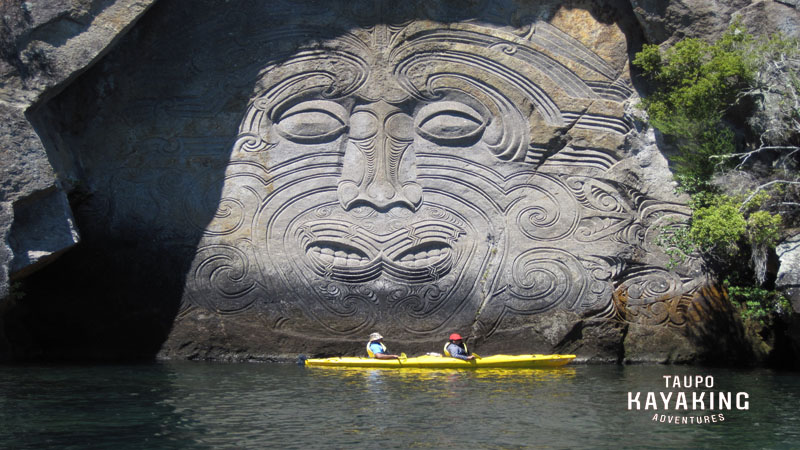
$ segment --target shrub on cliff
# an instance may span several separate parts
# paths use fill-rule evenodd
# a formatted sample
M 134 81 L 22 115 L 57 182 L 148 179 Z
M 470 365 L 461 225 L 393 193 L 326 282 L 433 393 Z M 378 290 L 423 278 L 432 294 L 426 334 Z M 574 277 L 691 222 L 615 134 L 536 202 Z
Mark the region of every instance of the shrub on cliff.
M 776 36 L 761 38 L 751 35 L 737 22 L 713 44 L 696 39 L 685 39 L 666 49 L 646 44 L 633 61 L 656 88 L 642 103 L 652 124 L 677 146 L 680 154 L 674 159 L 676 176 L 680 189 L 691 194 L 693 213 L 687 231 L 670 234 L 662 243 L 672 254 L 698 252 L 716 269 L 734 282 L 726 283 L 733 292 L 761 292 L 760 286 L 765 282 L 768 251 L 780 240 L 782 226 L 796 226 L 800 201 L 798 167 L 800 152 L 800 52 L 799 41 Z M 719 174 L 726 171 L 747 171 L 756 184 L 748 188 L 719 182 Z M 757 298 L 770 299 L 773 295 L 734 296 L 743 300 L 743 307 L 753 309 Z M 749 255 L 750 265 L 741 265 L 741 259 Z
M 655 45 L 645 45 L 633 61 L 655 85 L 655 91 L 642 101 L 651 123 L 663 133 L 676 141 L 680 154 L 676 159 L 678 176 L 706 184 L 714 173 L 714 164 L 709 164 L 711 156 L 727 155 L 735 152 L 734 134 L 725 119 L 728 112 L 739 100 L 741 92 L 745 91 L 755 78 L 756 68 L 755 62 L 744 49 L 752 45 L 753 37 L 744 31 L 740 25 L 734 25 L 713 45 L 698 39 L 685 39 L 664 50 Z

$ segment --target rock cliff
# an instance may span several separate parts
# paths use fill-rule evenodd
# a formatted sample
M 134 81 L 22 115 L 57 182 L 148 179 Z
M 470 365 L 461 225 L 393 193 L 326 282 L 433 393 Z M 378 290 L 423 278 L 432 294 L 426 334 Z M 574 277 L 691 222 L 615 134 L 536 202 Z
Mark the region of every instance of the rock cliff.
M 300 353 L 360 353 L 365 335 L 377 330 L 409 351 L 430 351 L 452 330 L 467 334 L 481 352 L 576 352 L 583 360 L 680 362 L 742 354 L 745 339 L 722 294 L 715 290 L 695 258 L 672 270 L 656 240 L 688 219 L 687 199 L 675 196 L 667 162 L 654 135 L 636 119 L 637 85 L 629 61 L 644 42 L 670 42 L 685 36 L 715 36 L 739 15 L 755 31 L 776 29 L 796 35 L 799 15 L 792 1 L 624 1 L 620 0 L 420 2 L 357 1 L 320 3 L 300 0 L 259 3 L 98 0 L 3 2 L 0 71 L 2 185 L 0 195 L 0 291 L 4 356 L 17 358 L 148 357 L 267 359 Z

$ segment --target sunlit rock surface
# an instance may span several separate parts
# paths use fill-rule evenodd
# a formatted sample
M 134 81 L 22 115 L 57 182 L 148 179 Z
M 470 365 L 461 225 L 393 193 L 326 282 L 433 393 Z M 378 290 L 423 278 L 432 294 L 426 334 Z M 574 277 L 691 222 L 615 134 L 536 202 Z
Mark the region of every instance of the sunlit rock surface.
M 783 294 L 790 300 L 794 313 L 800 313 L 800 235 L 796 235 L 777 246 L 776 251 L 777 255 L 780 260 L 780 269 L 777 276 L 776 285 L 777 289 L 783 291 Z

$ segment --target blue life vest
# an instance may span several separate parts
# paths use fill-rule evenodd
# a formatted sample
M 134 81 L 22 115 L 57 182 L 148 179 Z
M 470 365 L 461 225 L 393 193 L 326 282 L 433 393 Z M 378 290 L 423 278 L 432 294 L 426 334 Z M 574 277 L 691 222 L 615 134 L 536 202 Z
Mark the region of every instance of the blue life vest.
M 368 355 L 370 358 L 374 358 L 375 356 L 374 352 L 371 349 L 371 344 L 376 343 L 380 345 L 382 349 L 381 353 L 386 353 L 387 349 L 385 345 L 381 342 L 377 341 L 369 341 L 366 346 L 366 350 Z

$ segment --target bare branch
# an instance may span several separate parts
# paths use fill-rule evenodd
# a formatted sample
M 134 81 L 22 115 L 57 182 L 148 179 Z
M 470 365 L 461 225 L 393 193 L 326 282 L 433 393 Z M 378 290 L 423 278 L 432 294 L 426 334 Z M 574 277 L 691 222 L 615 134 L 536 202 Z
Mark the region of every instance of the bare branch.
M 793 150 L 793 153 L 800 150 L 800 147 L 796 146 L 762 146 L 758 148 L 747 152 L 733 153 L 721 155 L 712 155 L 708 158 L 713 159 L 724 159 L 739 158 L 748 157 L 758 152 L 766 150 Z
M 709 156 L 709 159 L 713 160 L 715 159 L 721 161 L 719 163 L 732 159 L 737 158 L 741 161 L 737 164 L 736 169 L 740 169 L 747 161 L 752 156 L 760 152 L 770 150 L 791 150 L 788 156 L 792 156 L 796 152 L 800 151 L 800 147 L 796 146 L 775 146 L 763 145 L 758 148 L 747 152 L 742 152 L 719 155 L 713 155 Z
M 800 181 L 779 180 L 776 180 L 763 184 L 759 186 L 743 201 L 739 209 L 740 212 L 744 210 L 744 208 L 757 193 L 766 188 L 772 185 L 777 184 L 781 184 L 800 185 Z

